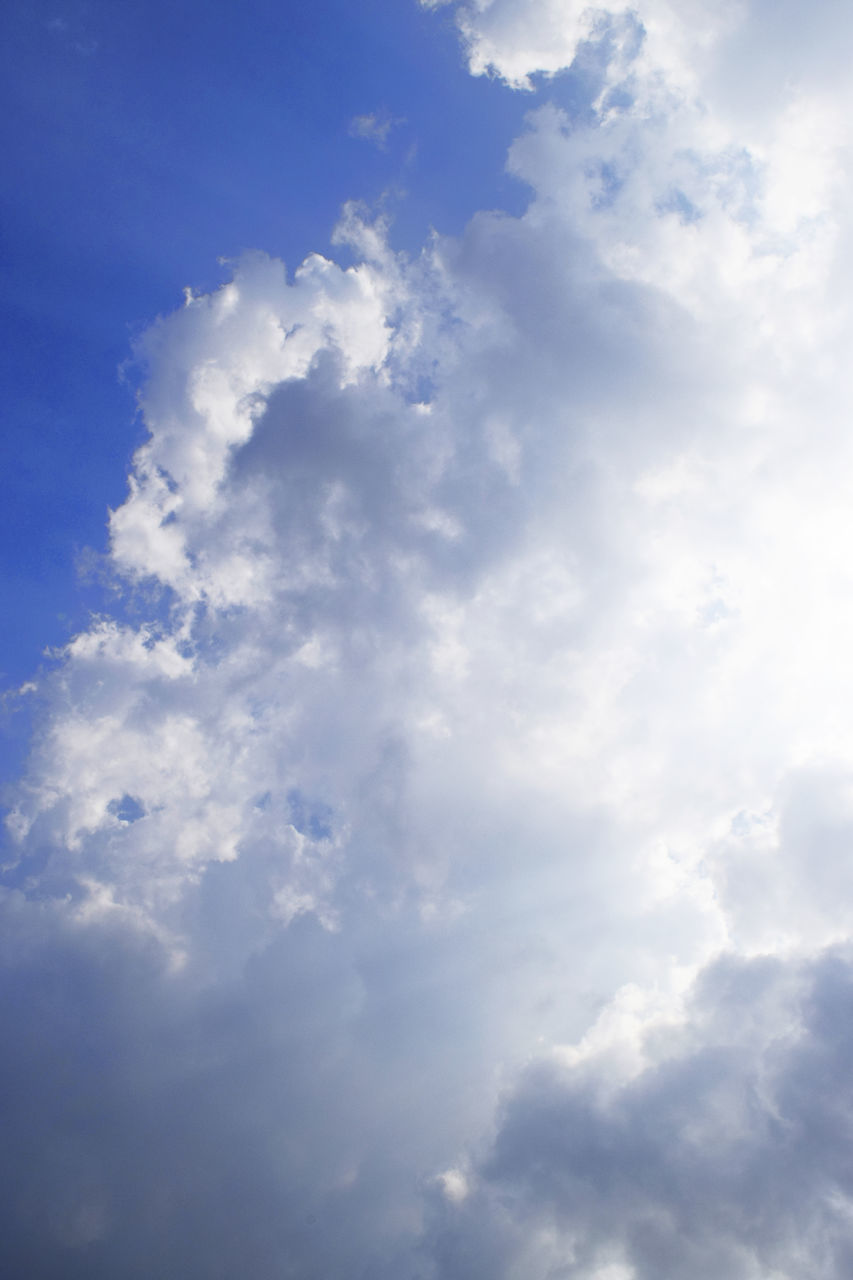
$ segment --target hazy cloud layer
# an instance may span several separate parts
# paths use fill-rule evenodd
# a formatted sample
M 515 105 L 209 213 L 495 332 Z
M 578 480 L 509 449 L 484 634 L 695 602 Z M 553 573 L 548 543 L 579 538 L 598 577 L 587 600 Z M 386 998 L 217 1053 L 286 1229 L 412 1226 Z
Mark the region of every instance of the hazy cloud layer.
M 507 164 L 531 189 L 523 217 L 481 212 L 456 241 L 437 234 L 415 260 L 391 252 L 384 225 L 349 207 L 338 230 L 357 266 L 311 257 L 294 273 L 260 254 L 237 263 L 230 283 L 154 324 L 139 344 L 148 441 L 136 455 L 126 502 L 111 515 L 109 565 L 126 604 L 74 639 L 55 670 L 38 678 L 39 724 L 9 822 L 21 857 L 4 890 L 5 1096 L 12 1100 L 3 1239 L 18 1273 L 52 1275 L 496 1278 L 839 1280 L 848 1273 L 848 1010 L 853 757 L 848 659 L 851 650 L 848 169 L 842 65 L 821 5 L 783 41 L 764 6 L 615 9 L 498 1 L 457 11 L 474 73 L 491 68 L 516 87 L 582 60 L 583 107 L 535 106 Z M 731 87 L 739 58 L 772 93 Z

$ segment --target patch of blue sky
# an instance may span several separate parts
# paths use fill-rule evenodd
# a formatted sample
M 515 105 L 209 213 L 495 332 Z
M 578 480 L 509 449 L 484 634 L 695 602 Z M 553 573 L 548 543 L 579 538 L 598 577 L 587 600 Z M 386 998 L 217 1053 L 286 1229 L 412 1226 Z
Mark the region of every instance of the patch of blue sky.
M 124 824 L 131 825 L 145 816 L 146 810 L 139 800 L 128 794 L 126 794 L 110 803 L 108 807 L 110 813 Z
M 683 191 L 674 187 L 665 200 L 658 204 L 658 211 L 662 214 L 675 213 L 683 224 L 690 224 L 699 221 L 702 216 L 702 212 L 687 196 Z
M 323 802 L 310 800 L 297 788 L 292 788 L 287 795 L 290 821 L 295 830 L 315 841 L 331 839 L 333 810 Z
M 597 188 L 592 201 L 593 207 L 597 209 L 603 209 L 611 207 L 615 202 L 624 184 L 624 180 L 614 165 L 608 162 L 596 162 L 587 168 L 587 177 L 596 180 Z

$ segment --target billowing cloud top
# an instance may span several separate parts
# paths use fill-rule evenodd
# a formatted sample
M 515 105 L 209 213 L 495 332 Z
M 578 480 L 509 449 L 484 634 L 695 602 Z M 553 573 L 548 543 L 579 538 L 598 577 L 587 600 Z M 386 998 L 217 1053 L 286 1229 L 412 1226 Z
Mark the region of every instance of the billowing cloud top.
M 471 67 L 525 90 L 571 66 L 586 99 L 572 110 L 536 100 L 507 164 L 531 191 L 523 216 L 480 212 L 457 240 L 436 234 L 417 257 L 393 252 L 384 223 L 348 206 L 337 233 L 356 265 L 311 256 L 294 274 L 261 253 L 236 262 L 229 283 L 153 324 L 139 344 L 148 441 L 135 456 L 126 502 L 111 514 L 108 567 L 123 595 L 115 616 L 96 619 L 39 681 L 40 721 L 8 823 L 18 855 L 2 900 L 7 1100 L 11 1099 L 3 1227 L 16 1274 L 234 1276 L 454 1280 L 840 1280 L 851 1271 L 848 1048 L 853 816 L 850 385 L 848 67 L 850 24 L 829 7 L 647 3 L 594 9 L 565 0 L 479 0 L 455 10 Z

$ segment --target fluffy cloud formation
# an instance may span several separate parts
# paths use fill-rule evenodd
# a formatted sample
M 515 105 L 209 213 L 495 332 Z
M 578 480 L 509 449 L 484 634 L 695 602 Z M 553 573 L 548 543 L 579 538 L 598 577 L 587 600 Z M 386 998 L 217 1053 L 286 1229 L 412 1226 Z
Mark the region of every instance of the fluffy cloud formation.
M 588 53 L 595 45 L 602 42 L 607 82 L 614 84 L 627 70 L 632 78 L 655 78 L 669 90 L 696 82 L 709 50 L 722 35 L 739 24 L 744 7 L 730 1 L 711 5 L 705 0 L 690 0 L 680 5 L 667 0 L 642 0 L 636 5 L 623 0 L 598 5 L 579 0 L 473 0 L 456 5 L 456 20 L 468 55 L 470 71 L 475 75 L 495 74 L 516 88 L 531 89 L 534 76 L 551 76 L 570 67 L 580 52 Z M 428 9 L 454 0 L 420 0 Z
M 648 1060 L 642 1071 L 614 1087 L 606 1048 L 531 1067 L 504 1109 L 496 1145 L 455 1198 L 445 1193 L 435 1207 L 431 1241 L 442 1277 L 566 1276 L 612 1280 L 670 1280 L 687 1275 L 703 1280 L 725 1275 L 741 1280 L 845 1276 L 850 1267 L 851 1168 L 848 1150 L 852 1103 L 847 1072 L 851 975 L 849 956 L 831 955 L 810 966 L 787 967 L 769 959 L 719 962 L 704 973 L 681 1025 L 647 1028 L 644 1044 Z
M 260 254 L 237 263 L 230 283 L 154 324 L 140 344 L 148 441 L 135 457 L 127 501 L 111 515 L 109 562 L 124 604 L 77 637 L 40 683 L 41 719 L 9 822 L 20 856 L 3 896 L 7 1021 L 19 1029 L 3 1067 L 15 1110 L 4 1234 L 17 1271 L 43 1274 L 423 1278 L 843 1277 L 850 1184 L 841 1138 L 850 1120 L 845 1071 L 853 768 L 849 708 L 851 482 L 847 174 L 838 52 L 814 41 L 792 75 L 790 48 L 766 41 L 767 99 L 729 92 L 723 53 L 749 61 L 769 20 L 764 8 L 608 10 L 509 0 L 459 9 L 474 72 L 491 67 L 516 87 L 578 61 L 582 107 L 537 106 L 508 160 L 532 194 L 521 218 L 481 212 L 457 241 L 436 235 L 415 260 L 392 252 L 385 227 L 350 207 L 338 229 L 357 265 L 310 257 L 294 274 Z

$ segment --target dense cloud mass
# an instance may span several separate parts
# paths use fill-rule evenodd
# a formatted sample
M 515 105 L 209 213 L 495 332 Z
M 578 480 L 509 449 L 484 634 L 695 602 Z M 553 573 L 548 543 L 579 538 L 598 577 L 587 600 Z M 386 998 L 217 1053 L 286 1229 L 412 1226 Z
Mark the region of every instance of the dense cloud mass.
M 5 1150 L 1 1235 L 9 1273 L 39 1277 L 321 1277 L 325 1280 L 840 1280 L 851 1272 L 850 1050 L 853 808 L 851 518 L 848 96 L 850 23 L 832 7 L 649 3 L 592 10 L 567 0 L 479 0 L 455 10 L 471 68 L 520 89 L 573 76 L 572 109 L 536 99 L 507 165 L 531 192 L 522 217 L 481 211 L 456 240 L 436 234 L 416 258 L 394 252 L 382 220 L 347 206 L 337 233 L 346 267 L 313 255 L 293 274 L 261 253 L 239 261 L 228 284 L 154 323 L 139 344 L 147 443 L 136 453 L 126 502 L 111 514 L 107 564 L 118 600 L 28 690 L 39 706 L 31 757 L 8 819 L 17 857 L 2 894 Z

